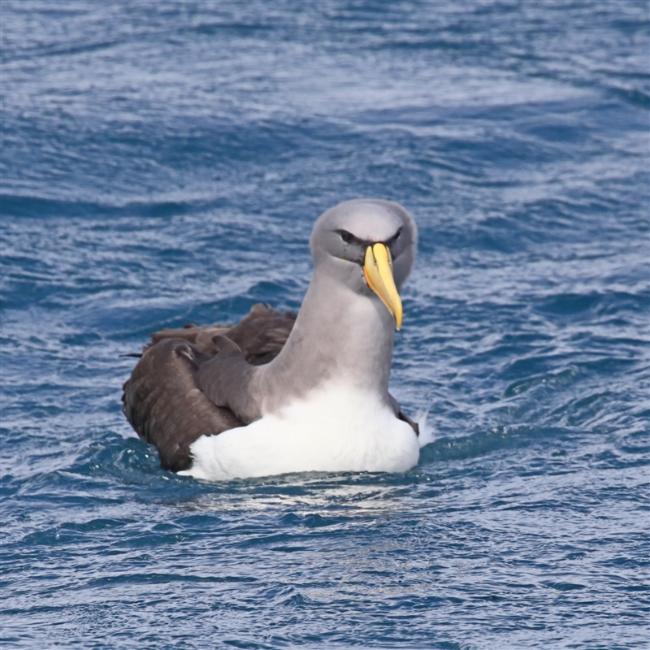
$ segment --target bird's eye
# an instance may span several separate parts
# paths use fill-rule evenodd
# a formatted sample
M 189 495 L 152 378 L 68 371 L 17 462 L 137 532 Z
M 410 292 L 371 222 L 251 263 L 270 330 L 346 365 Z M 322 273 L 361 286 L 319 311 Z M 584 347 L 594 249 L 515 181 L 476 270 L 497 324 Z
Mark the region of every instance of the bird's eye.
M 359 240 L 353 235 L 349 232 L 345 230 L 337 230 L 338 233 L 342 240 L 347 244 L 357 243 Z
M 389 246 L 390 245 L 397 241 L 399 238 L 402 232 L 402 227 L 400 227 L 396 233 L 388 242 Z

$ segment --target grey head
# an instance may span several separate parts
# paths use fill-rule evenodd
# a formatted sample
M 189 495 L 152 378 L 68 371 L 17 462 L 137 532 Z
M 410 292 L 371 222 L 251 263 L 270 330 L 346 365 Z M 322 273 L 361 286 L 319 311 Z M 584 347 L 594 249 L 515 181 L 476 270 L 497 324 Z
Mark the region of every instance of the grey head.
M 327 274 L 355 293 L 370 299 L 380 299 L 394 317 L 397 329 L 401 327 L 402 309 L 399 291 L 410 272 L 414 262 L 417 243 L 417 228 L 410 214 L 398 203 L 380 199 L 355 199 L 340 203 L 322 214 L 316 222 L 311 235 L 310 244 L 316 271 Z
M 311 281 L 288 340 L 276 358 L 268 364 L 251 370 L 250 389 L 236 386 L 238 395 L 245 395 L 261 413 L 270 413 L 326 381 L 340 381 L 362 387 L 376 393 L 388 404 L 392 404 L 388 389 L 395 327 L 399 329 L 402 322 L 402 307 L 399 291 L 413 265 L 417 240 L 417 229 L 409 213 L 399 204 L 381 199 L 355 199 L 340 203 L 322 214 L 315 223 L 310 242 L 315 267 Z

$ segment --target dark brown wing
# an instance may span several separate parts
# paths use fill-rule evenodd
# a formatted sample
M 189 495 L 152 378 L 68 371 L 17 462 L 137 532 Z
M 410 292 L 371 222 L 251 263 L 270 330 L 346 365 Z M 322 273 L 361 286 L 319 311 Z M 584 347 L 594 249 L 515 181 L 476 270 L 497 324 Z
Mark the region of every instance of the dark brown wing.
M 295 321 L 295 315 L 275 311 L 264 305 L 259 304 L 254 306 L 246 317 L 235 327 L 211 326 L 161 330 L 152 336 L 152 341 L 145 349 L 129 380 L 124 384 L 123 411 L 138 435 L 158 448 L 162 467 L 176 471 L 187 469 L 191 463 L 189 447 L 193 441 L 205 434 L 216 434 L 247 422 L 240 421 L 230 409 L 218 407 L 202 392 L 197 383 L 197 372 L 200 366 L 217 354 L 219 337 L 226 336 L 240 348 L 249 362 L 255 364 L 266 363 L 275 357 L 284 345 Z

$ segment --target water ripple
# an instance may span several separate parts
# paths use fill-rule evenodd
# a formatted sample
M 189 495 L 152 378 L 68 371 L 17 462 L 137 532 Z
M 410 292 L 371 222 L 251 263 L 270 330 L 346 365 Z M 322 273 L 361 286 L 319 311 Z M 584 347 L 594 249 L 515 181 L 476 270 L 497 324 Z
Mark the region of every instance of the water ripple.
M 110 3 L 4 0 L 2 15 L 3 145 L 0 151 L 0 515 L 1 642 L 5 647 L 63 646 L 88 647 L 349 647 L 643 647 L 647 645 L 650 467 L 650 316 L 648 116 L 650 97 L 647 6 L 635 0 L 608 5 L 579 2 L 425 4 L 409 2 L 240 3 Z M 404 293 L 405 326 L 397 341 L 392 389 L 409 412 L 425 415 L 433 436 L 416 469 L 404 475 L 313 473 L 209 484 L 163 472 L 154 451 L 134 436 L 120 413 L 120 389 L 147 334 L 161 327 L 239 319 L 257 301 L 297 309 L 311 270 L 306 244 L 314 217 L 339 199 L 360 195 L 392 196 L 412 209 L 420 226 L 419 262 Z

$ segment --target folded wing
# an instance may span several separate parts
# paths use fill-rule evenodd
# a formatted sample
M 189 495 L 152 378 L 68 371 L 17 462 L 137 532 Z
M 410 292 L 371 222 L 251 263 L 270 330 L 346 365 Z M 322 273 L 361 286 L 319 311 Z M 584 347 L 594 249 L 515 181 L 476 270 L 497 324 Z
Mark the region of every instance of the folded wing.
M 139 436 L 158 447 L 162 467 L 176 472 L 191 466 L 190 446 L 200 435 L 215 434 L 249 423 L 227 408 L 218 406 L 203 392 L 198 377 L 200 366 L 216 356 L 223 347 L 224 336 L 238 346 L 249 363 L 256 365 L 269 362 L 279 353 L 287 339 L 295 320 L 295 314 L 279 312 L 258 303 L 238 325 L 230 327 L 218 326 L 192 327 L 162 330 L 154 334 L 151 342 L 145 349 L 129 380 L 124 384 L 123 409 L 127 418 Z

